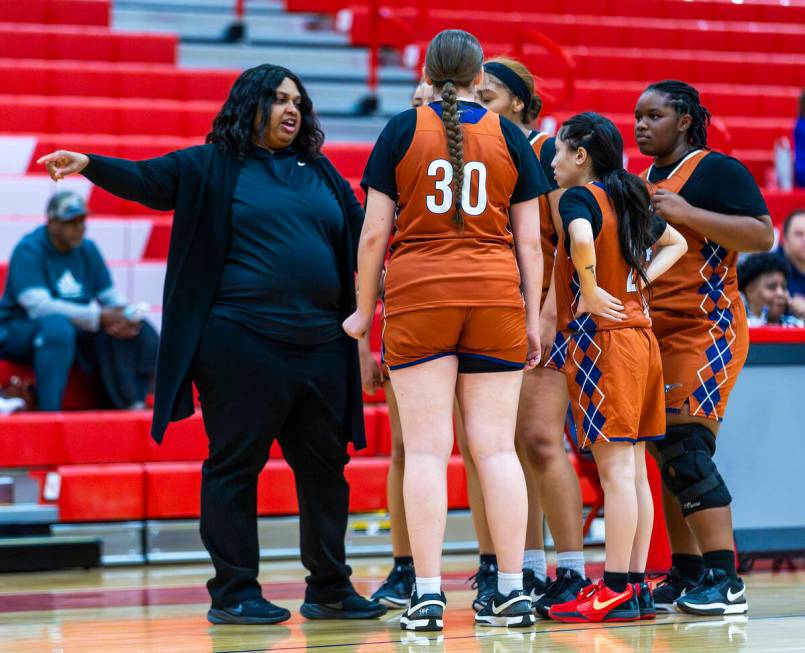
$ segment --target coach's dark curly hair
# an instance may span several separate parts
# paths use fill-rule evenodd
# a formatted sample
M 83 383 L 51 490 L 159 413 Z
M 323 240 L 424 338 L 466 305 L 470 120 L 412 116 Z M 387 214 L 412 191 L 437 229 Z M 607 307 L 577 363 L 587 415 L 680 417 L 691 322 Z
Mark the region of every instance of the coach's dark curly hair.
M 570 150 L 585 149 L 590 158 L 595 176 L 603 183 L 612 202 L 618 221 L 619 242 L 622 255 L 635 274 L 643 281 L 643 287 L 651 291 L 645 270 L 648 262 L 647 250 L 652 246 L 652 210 L 646 184 L 638 177 L 626 171 L 623 166 L 623 139 L 615 124 L 603 115 L 591 112 L 585 112 L 574 116 L 564 122 L 557 134 L 557 138 L 565 143 Z
M 707 131 L 711 118 L 711 112 L 701 104 L 700 95 L 697 89 L 687 83 L 677 80 L 665 80 L 651 84 L 647 87 L 646 92 L 651 91 L 661 93 L 667 96 L 669 104 L 674 108 L 678 115 L 691 115 L 691 125 L 687 133 L 688 143 L 698 149 L 707 149 Z
M 298 76 L 288 69 L 278 65 L 264 64 L 244 71 L 233 84 L 228 97 L 213 122 L 212 129 L 206 138 L 206 143 L 216 144 L 221 151 L 235 155 L 242 162 L 252 150 L 256 137 L 254 125 L 255 117 L 259 110 L 260 118 L 257 133 L 262 135 L 270 118 L 271 107 L 276 98 L 276 90 L 285 78 L 291 79 L 300 91 L 300 129 L 292 146 L 306 160 L 313 161 L 321 156 L 324 135 L 314 112 L 311 99 Z
M 425 61 L 425 74 L 432 80 L 435 93 L 442 95 L 442 118 L 447 138 L 449 156 L 453 171 L 452 188 L 456 203 L 453 222 L 461 228 L 464 223 L 461 208 L 461 200 L 464 182 L 463 135 L 461 126 L 457 98 L 457 87 L 468 87 L 483 67 L 483 52 L 479 41 L 471 34 L 462 30 L 444 30 L 435 36 L 428 46 Z
M 745 292 L 748 285 L 764 274 L 771 272 L 781 272 L 788 281 L 790 267 L 788 262 L 778 254 L 774 253 L 760 253 L 747 256 L 737 267 L 738 286 L 741 292 Z

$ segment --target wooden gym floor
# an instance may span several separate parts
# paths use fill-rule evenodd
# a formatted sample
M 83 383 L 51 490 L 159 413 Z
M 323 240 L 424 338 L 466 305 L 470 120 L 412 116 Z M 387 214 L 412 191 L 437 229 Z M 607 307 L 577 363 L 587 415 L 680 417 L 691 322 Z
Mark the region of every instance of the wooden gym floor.
M 805 572 L 757 572 L 747 576 L 750 617 L 698 618 L 680 614 L 660 616 L 657 621 L 614 625 L 574 625 L 540 621 L 529 631 L 475 628 L 472 621 L 471 592 L 465 580 L 474 570 L 475 556 L 451 556 L 445 560 L 445 587 L 449 600 L 445 631 L 439 636 L 413 636 L 399 631 L 397 610 L 376 621 L 332 622 L 307 622 L 297 614 L 304 588 L 304 572 L 297 563 L 263 563 L 261 579 L 266 596 L 294 611 L 292 621 L 276 626 L 212 626 L 205 621 L 207 602 L 204 584 L 211 568 L 203 565 L 137 567 L 0 576 L 0 653 L 167 653 L 186 651 L 205 653 L 262 653 L 267 651 L 376 652 L 431 653 L 452 652 L 505 653 L 536 652 L 635 653 L 740 651 L 745 652 L 805 652 Z M 355 560 L 353 577 L 358 590 L 368 594 L 378 586 L 388 570 L 386 559 Z M 600 577 L 601 564 L 591 565 L 590 574 Z

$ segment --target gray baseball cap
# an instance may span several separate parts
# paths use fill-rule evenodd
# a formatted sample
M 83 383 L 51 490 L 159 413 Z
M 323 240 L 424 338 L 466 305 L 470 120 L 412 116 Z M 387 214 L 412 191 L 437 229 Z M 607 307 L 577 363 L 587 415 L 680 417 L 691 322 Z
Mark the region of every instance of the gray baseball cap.
M 69 221 L 86 216 L 88 212 L 85 200 L 78 194 L 72 191 L 61 191 L 54 194 L 49 200 L 46 211 L 47 219 L 52 220 Z

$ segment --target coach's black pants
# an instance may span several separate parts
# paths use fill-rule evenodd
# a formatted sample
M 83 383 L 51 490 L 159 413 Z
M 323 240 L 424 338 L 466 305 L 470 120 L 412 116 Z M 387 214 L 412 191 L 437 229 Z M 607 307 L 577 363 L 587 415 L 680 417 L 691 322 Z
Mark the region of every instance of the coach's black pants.
M 201 500 L 201 537 L 213 561 L 216 574 L 208 583 L 213 607 L 223 608 L 262 594 L 257 580 L 259 560 L 257 528 L 257 479 L 268 458 L 271 443 L 278 438 L 285 458 L 294 471 L 299 508 L 302 563 L 309 571 L 305 600 L 313 602 L 337 602 L 354 592 L 349 579 L 352 570 L 345 564 L 345 536 L 348 513 L 349 487 L 344 477 L 344 467 L 348 461 L 347 444 L 342 435 L 346 406 L 346 348 L 342 340 L 318 346 L 299 347 L 269 340 L 241 325 L 211 316 L 204 330 L 194 363 L 193 378 L 199 389 L 205 427 L 209 438 L 209 456 L 203 465 Z

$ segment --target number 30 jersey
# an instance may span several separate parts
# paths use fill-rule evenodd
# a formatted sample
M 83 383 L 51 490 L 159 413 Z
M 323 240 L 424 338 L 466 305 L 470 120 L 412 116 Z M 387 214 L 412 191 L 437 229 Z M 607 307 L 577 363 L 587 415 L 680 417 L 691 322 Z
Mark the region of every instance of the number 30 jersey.
M 549 185 L 525 136 L 514 124 L 474 103 L 461 101 L 459 107 L 463 138 L 464 184 L 460 199 L 453 192 L 453 173 L 439 102 L 406 111 L 391 120 L 376 143 L 366 168 L 362 185 L 383 192 L 396 201 L 398 209 L 385 282 L 384 301 L 387 315 L 413 310 L 445 306 L 523 306 L 519 274 L 514 253 L 509 213 L 510 205 L 535 198 L 549 191 Z M 464 224 L 461 228 L 453 222 L 459 201 Z

